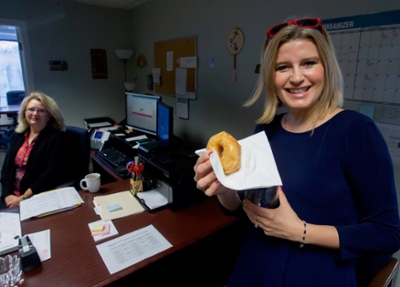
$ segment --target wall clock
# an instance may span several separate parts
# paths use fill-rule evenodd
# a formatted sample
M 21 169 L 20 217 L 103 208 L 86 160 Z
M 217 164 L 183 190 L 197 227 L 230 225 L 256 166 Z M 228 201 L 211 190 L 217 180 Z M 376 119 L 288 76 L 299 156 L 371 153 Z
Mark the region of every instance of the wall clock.
M 234 72 L 232 78 L 232 82 L 236 82 L 236 56 L 243 48 L 245 41 L 244 33 L 243 32 L 240 28 L 236 27 L 232 29 L 231 29 L 228 34 L 226 39 L 226 43 L 227 47 L 229 53 L 234 55 Z
M 244 45 L 245 41 L 244 33 L 243 32 L 240 28 L 236 27 L 235 27 L 228 33 L 226 41 L 227 43 L 227 48 L 229 52 L 230 53 L 234 55 L 238 54 L 242 49 Z

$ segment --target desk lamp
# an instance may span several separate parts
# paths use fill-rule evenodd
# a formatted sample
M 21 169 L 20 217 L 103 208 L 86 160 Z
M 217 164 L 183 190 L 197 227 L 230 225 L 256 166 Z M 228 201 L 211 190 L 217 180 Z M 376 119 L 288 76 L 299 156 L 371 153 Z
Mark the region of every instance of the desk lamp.
M 116 56 L 123 62 L 124 66 L 124 84 L 127 91 L 132 91 L 134 88 L 136 84 L 133 82 L 127 82 L 126 64 L 129 58 L 131 58 L 133 53 L 133 50 L 117 49 L 115 52 Z

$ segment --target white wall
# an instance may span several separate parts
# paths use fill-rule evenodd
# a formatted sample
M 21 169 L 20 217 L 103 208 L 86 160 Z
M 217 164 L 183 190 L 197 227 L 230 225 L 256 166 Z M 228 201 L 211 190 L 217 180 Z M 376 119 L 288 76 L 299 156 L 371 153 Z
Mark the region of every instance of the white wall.
M 248 99 L 255 85 L 257 77 L 254 71 L 260 57 L 261 46 L 265 38 L 265 32 L 270 26 L 283 21 L 291 15 L 300 16 L 315 16 L 325 19 L 386 11 L 400 9 L 400 1 L 384 0 L 354 0 L 350 6 L 347 0 L 324 1 L 316 0 L 305 1 L 297 0 L 284 0 L 280 1 L 254 0 L 249 1 L 239 0 L 173 0 L 167 1 L 149 0 L 142 5 L 132 11 L 132 17 L 130 26 L 132 33 L 131 42 L 138 52 L 146 54 L 148 61 L 148 66 L 144 68 L 133 67 L 135 74 L 139 76 L 138 90 L 147 92 L 144 75 L 151 73 L 154 55 L 153 46 L 155 42 L 194 35 L 197 35 L 198 75 L 198 100 L 190 101 L 189 114 L 189 120 L 175 119 L 175 133 L 189 138 L 200 146 L 204 146 L 211 135 L 219 131 L 224 130 L 231 132 L 236 137 L 241 138 L 251 134 L 254 128 L 254 122 L 260 115 L 264 103 L 260 100 L 256 107 L 243 108 L 242 104 Z M 233 56 L 229 54 L 226 48 L 226 34 L 234 27 L 240 27 L 245 33 L 245 44 L 243 49 L 237 56 L 237 83 L 232 83 L 231 78 L 233 67 Z M 210 57 L 215 57 L 215 68 L 209 68 Z M 174 105 L 174 97 L 165 97 L 168 103 Z

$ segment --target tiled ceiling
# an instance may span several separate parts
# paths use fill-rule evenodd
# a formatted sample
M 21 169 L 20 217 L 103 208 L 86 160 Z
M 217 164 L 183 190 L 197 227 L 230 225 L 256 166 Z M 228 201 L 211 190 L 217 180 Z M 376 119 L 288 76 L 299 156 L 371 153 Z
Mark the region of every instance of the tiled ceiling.
M 70 1 L 92 5 L 107 7 L 112 8 L 126 9 L 127 10 L 132 9 L 142 4 L 148 0 L 70 0 Z

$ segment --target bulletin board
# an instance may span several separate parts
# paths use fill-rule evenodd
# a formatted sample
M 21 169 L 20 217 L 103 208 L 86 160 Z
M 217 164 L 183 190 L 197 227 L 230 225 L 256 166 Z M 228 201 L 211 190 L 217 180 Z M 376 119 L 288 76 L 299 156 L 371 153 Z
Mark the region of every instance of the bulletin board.
M 356 110 L 372 118 L 380 129 L 389 147 L 394 163 L 400 166 L 400 46 L 400 9 L 386 12 L 325 20 L 322 23 L 332 39 L 344 80 L 344 108 Z
M 154 69 L 159 71 L 159 83 L 153 74 L 153 79 L 156 93 L 183 97 L 191 99 L 196 99 L 197 73 L 196 37 L 194 36 L 189 37 L 154 43 Z M 186 59 L 191 59 L 191 64 L 186 64 L 182 61 Z M 185 86 L 181 89 L 177 89 L 177 86 L 181 86 L 183 82 Z

